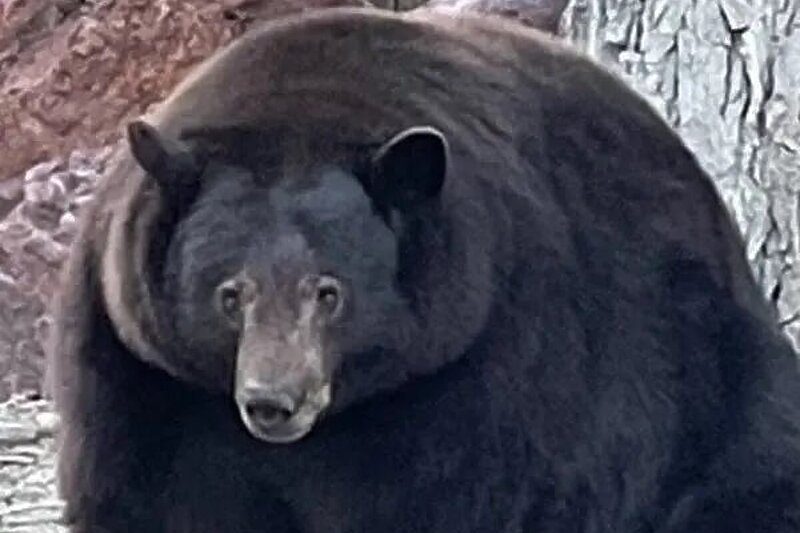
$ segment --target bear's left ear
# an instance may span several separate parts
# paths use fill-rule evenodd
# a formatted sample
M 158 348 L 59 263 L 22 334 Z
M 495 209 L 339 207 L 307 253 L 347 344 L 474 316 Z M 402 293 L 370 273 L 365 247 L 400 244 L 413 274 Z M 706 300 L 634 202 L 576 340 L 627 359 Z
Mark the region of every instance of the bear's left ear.
M 427 126 L 417 126 L 405 130 L 396 135 L 379 148 L 373 157 L 368 190 L 374 201 L 380 205 L 406 210 L 438 197 L 442 189 L 447 172 L 449 153 L 449 148 L 445 136 L 437 129 Z
M 186 187 L 190 188 L 198 180 L 202 170 L 202 165 L 198 157 L 190 147 L 179 141 L 168 138 L 160 133 L 156 128 L 141 120 L 136 120 L 129 123 L 127 127 L 127 138 L 131 152 L 137 162 L 158 184 L 164 194 L 169 198 L 173 199 L 186 194 Z

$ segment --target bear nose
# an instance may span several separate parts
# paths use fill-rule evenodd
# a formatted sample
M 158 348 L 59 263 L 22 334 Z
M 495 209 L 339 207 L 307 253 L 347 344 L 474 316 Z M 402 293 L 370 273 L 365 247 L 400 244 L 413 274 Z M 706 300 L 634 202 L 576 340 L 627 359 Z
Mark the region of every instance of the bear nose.
M 244 394 L 246 398 L 242 403 L 245 414 L 252 423 L 262 429 L 268 429 L 276 427 L 290 419 L 297 412 L 298 402 L 288 393 L 275 390 L 259 390 Z

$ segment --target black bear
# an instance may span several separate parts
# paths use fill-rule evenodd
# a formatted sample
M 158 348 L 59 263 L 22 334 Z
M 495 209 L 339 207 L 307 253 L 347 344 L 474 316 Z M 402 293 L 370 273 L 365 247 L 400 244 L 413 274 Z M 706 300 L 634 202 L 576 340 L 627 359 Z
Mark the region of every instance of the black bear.
M 88 211 L 65 274 L 53 351 L 54 393 L 62 420 L 59 478 L 71 532 L 304 532 L 795 532 L 800 526 L 800 381 L 795 356 L 750 273 L 739 235 L 707 176 L 681 141 L 646 103 L 605 70 L 534 31 L 488 17 L 334 9 L 276 20 L 246 35 L 194 72 L 152 116 L 127 125 L 127 145 Z

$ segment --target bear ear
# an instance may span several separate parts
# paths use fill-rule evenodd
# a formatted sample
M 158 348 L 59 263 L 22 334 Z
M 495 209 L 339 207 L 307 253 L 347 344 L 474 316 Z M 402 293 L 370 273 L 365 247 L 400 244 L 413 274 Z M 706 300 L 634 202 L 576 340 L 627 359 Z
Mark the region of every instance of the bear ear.
M 380 205 L 408 209 L 438 197 L 442 189 L 447 172 L 449 153 L 448 143 L 444 135 L 438 130 L 429 126 L 416 126 L 403 131 L 393 137 L 379 148 L 372 159 L 372 169 L 369 190 L 374 200 Z
M 195 180 L 200 175 L 201 165 L 196 156 L 189 147 L 176 140 L 169 139 L 162 135 L 152 126 L 141 120 L 136 120 L 129 123 L 127 127 L 127 137 L 131 152 L 137 162 L 159 185 L 166 192 L 173 191 L 185 185 L 187 179 Z

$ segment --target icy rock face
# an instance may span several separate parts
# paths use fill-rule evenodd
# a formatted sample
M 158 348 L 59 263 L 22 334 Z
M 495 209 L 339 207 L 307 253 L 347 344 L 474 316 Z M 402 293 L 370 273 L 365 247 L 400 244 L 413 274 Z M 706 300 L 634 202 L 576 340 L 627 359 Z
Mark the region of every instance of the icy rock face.
M 66 257 L 77 228 L 78 209 L 89 199 L 111 153 L 109 148 L 91 152 L 73 152 L 66 160 L 54 160 L 36 165 L 21 177 L 5 183 L 14 183 L 21 191 L 22 199 L 0 222 L 0 398 L 5 399 L 11 392 L 40 391 L 44 365 L 44 349 L 51 322 L 48 307 L 57 289 L 59 269 Z

